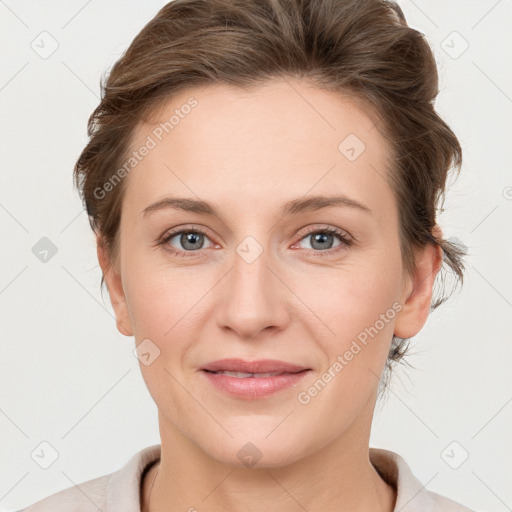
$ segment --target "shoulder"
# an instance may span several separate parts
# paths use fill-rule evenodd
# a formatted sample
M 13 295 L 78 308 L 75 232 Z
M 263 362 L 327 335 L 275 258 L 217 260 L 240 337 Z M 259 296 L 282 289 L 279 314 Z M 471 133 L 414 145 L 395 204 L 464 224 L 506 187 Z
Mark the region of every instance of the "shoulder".
M 438 494 L 432 491 L 428 491 L 429 498 L 431 499 L 433 504 L 435 504 L 435 510 L 438 510 L 442 512 L 475 512 L 474 510 L 469 508 L 465 506 L 460 503 Z
M 20 512 L 46 512 L 62 510 L 68 512 L 95 512 L 106 509 L 107 489 L 112 473 L 67 488 L 49 496 L 19 511 Z
M 59 511 L 72 512 L 110 512 L 140 510 L 140 492 L 142 477 L 148 467 L 160 459 L 161 445 L 157 444 L 144 448 L 136 453 L 117 471 L 67 488 L 51 495 L 17 512 L 55 512 Z
M 397 494 L 395 507 L 394 511 L 413 512 L 475 512 L 475 511 L 449 498 L 428 490 L 418 479 L 413 473 L 406 461 L 397 453 L 389 450 L 374 448 L 370 448 L 369 454 L 371 463 L 385 481 L 395 487 Z

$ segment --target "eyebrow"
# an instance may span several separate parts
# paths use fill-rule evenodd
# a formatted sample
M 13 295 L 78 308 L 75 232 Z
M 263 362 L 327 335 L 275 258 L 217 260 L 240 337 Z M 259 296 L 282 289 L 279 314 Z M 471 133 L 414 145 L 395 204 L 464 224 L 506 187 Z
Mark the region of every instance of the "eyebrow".
M 359 202 L 344 195 L 339 195 L 335 196 L 311 196 L 307 198 L 300 198 L 289 201 L 284 204 L 281 213 L 282 216 L 297 214 L 302 212 L 316 210 L 331 207 L 350 207 L 371 214 L 372 212 L 368 207 Z M 220 217 L 218 208 L 207 202 L 200 200 L 186 198 L 166 197 L 148 206 L 141 212 L 142 216 L 146 216 L 150 213 L 166 209 L 173 209 L 205 215 Z

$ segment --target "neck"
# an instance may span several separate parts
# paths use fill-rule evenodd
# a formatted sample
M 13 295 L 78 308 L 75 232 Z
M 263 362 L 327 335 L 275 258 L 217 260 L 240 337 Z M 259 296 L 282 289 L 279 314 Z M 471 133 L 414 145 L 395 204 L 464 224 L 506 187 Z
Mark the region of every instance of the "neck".
M 336 510 L 342 512 L 393 512 L 396 499 L 396 489 L 385 482 L 370 462 L 368 445 L 369 431 L 361 431 L 360 425 L 353 424 L 351 429 L 318 451 L 287 466 L 254 468 L 242 468 L 212 459 L 172 426 L 160 423 L 162 441 L 161 460 L 151 468 L 143 482 L 142 503 L 142 512 L 154 512 L 179 510 L 213 512 L 233 512 L 241 510 L 264 510 L 270 512 L 294 512 L 299 508 L 311 511 L 322 510 Z

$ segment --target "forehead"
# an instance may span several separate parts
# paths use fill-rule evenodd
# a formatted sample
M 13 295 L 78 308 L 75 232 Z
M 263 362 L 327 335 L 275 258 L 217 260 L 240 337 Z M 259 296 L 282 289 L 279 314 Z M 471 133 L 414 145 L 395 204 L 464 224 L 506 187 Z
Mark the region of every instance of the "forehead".
M 336 190 L 366 202 L 372 202 L 371 194 L 391 193 L 385 181 L 389 156 L 389 145 L 379 132 L 376 115 L 347 96 L 292 80 L 274 80 L 264 85 L 244 90 L 231 86 L 218 84 L 188 89 L 170 99 L 154 112 L 150 122 L 138 125 L 133 134 L 130 151 L 140 151 L 144 146 L 148 148 L 129 174 L 126 201 L 136 200 L 138 206 L 168 194 L 207 197 L 221 201 L 228 196 L 232 198 L 243 196 L 245 203 L 299 196 L 311 192 L 316 194 Z

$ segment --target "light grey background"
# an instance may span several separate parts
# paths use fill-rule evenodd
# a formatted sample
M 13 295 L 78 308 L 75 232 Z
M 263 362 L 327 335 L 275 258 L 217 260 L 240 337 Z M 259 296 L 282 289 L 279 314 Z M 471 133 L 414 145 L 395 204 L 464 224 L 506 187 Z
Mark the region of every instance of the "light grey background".
M 133 351 L 134 340 L 118 334 L 107 292 L 103 303 L 93 235 L 72 182 L 72 167 L 86 141 L 86 120 L 99 100 L 99 80 L 165 1 L 77 0 L 68 1 L 0 0 L 0 100 L 1 118 L 0 227 L 1 231 L 0 300 L 1 333 L 0 380 L 0 510 L 15 510 L 72 485 L 118 470 L 138 449 L 159 442 L 157 411 L 143 380 Z M 436 106 L 462 142 L 464 157 L 462 175 L 450 188 L 440 222 L 446 236 L 457 237 L 469 247 L 465 287 L 431 315 L 424 329 L 415 337 L 409 361 L 415 368 L 401 367 L 395 373 L 389 400 L 376 410 L 370 446 L 392 449 L 402 455 L 425 486 L 477 510 L 500 512 L 512 509 L 512 431 L 511 322 L 512 304 L 511 241 L 512 199 L 511 147 L 512 83 L 511 0 L 487 1 L 400 0 L 409 24 L 425 33 L 435 52 L 439 67 L 441 92 Z M 30 456 L 45 440 L 58 451 L 58 459 L 47 469 L 42 469 Z M 59 251 L 44 264 L 31 251 L 42 237 L 48 237 Z M 36 53 L 51 50 L 52 38 L 59 46 L 47 59 Z M 456 470 L 447 464 L 458 464 L 466 451 L 470 457 Z

